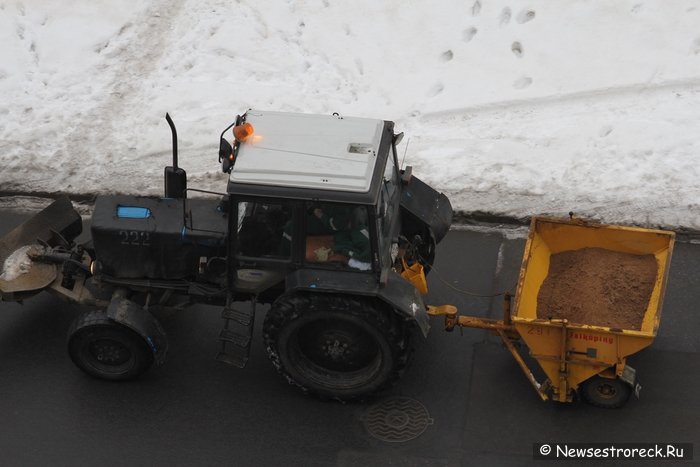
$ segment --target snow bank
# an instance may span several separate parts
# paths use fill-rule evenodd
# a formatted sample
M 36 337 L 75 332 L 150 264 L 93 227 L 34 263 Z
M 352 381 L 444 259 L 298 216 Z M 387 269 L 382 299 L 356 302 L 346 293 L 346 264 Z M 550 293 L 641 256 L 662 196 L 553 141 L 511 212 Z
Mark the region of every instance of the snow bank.
M 132 2 L 99 0 L 31 0 L 0 3 L 0 191 L 92 193 L 119 192 L 161 194 L 163 166 L 170 161 L 170 133 L 163 117 L 168 110 L 177 124 L 181 150 L 180 164 L 189 172 L 190 186 L 223 191 L 227 177 L 217 167 L 218 134 L 235 116 L 250 107 L 274 110 L 331 113 L 391 119 L 407 136 L 399 152 L 416 174 L 449 194 L 457 210 L 524 216 L 542 212 L 560 214 L 570 211 L 612 222 L 700 228 L 700 176 L 697 159 L 700 136 L 700 10 L 694 1 L 639 0 L 610 2 L 470 0 L 390 2 L 290 1 L 148 0 L 134 10 Z

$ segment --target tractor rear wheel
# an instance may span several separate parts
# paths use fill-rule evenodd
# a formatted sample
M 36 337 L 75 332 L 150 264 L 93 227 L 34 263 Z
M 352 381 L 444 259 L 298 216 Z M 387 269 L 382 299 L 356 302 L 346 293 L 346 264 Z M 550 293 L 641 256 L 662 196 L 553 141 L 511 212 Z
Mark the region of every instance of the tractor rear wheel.
M 82 370 L 91 376 L 107 380 L 125 380 L 134 379 L 146 371 L 153 365 L 154 359 L 153 354 L 148 345 L 137 333 L 130 329 L 109 319 L 104 311 L 98 310 L 84 313 L 75 320 L 69 332 L 68 345 L 69 354 L 74 363 Z
M 311 295 L 290 295 L 282 297 L 275 302 L 266 317 L 264 325 L 264 338 L 269 357 L 278 371 L 291 383 L 300 387 L 303 391 L 325 399 L 334 399 L 344 401 L 361 400 L 387 386 L 397 378 L 406 366 L 409 354 L 408 336 L 401 332 L 400 325 L 390 311 L 369 299 L 327 294 Z
M 618 408 L 623 406 L 628 400 L 631 394 L 632 390 L 631 386 L 618 378 L 612 379 L 599 376 L 596 375 L 582 383 L 580 391 L 584 399 L 589 403 L 596 406 L 604 408 Z

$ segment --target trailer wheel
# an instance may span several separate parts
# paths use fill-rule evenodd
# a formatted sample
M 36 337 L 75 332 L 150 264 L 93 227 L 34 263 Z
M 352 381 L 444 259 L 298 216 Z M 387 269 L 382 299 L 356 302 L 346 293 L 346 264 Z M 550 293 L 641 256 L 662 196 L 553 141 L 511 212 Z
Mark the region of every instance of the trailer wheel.
M 75 320 L 69 332 L 68 345 L 69 354 L 73 362 L 82 370 L 91 376 L 107 380 L 129 380 L 137 377 L 149 369 L 155 360 L 147 343 L 135 332 L 130 329 L 107 318 L 104 311 L 99 310 L 84 313 Z
M 632 387 L 618 378 L 613 379 L 601 377 L 596 375 L 583 383 L 580 391 L 584 399 L 589 403 L 596 406 L 604 408 L 618 408 L 623 406 L 628 400 L 632 391 Z
M 273 305 L 266 317 L 264 325 L 264 338 L 269 357 L 276 368 L 290 383 L 299 387 L 305 392 L 326 399 L 345 401 L 361 400 L 387 386 L 397 378 L 406 366 L 409 354 L 408 336 L 404 336 L 391 313 L 369 299 L 325 294 L 308 296 L 294 295 L 281 297 Z

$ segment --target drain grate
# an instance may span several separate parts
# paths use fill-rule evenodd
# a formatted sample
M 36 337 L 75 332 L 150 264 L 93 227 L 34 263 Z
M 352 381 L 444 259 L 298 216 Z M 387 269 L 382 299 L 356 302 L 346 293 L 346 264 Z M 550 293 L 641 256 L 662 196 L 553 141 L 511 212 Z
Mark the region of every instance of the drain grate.
M 363 419 L 365 428 L 370 435 L 380 440 L 388 442 L 404 442 L 414 439 L 422 434 L 433 421 L 424 405 L 416 400 L 403 397 L 398 397 L 385 400 L 369 408 Z

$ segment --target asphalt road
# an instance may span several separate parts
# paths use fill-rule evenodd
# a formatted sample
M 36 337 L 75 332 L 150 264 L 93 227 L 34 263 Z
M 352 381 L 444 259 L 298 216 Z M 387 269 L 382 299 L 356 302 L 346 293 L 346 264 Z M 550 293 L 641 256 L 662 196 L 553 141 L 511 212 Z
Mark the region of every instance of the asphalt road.
M 182 312 L 159 316 L 171 340 L 167 363 L 136 382 L 108 383 L 88 377 L 73 366 L 66 352 L 66 331 L 80 308 L 43 293 L 22 304 L 0 303 L 0 464 L 7 466 L 59 465 L 144 466 L 234 465 L 239 466 L 410 466 L 551 465 L 551 461 L 533 461 L 533 442 L 688 442 L 700 450 L 700 405 L 696 393 L 700 379 L 700 312 L 700 288 L 696 274 L 700 269 L 700 244 L 676 243 L 660 332 L 653 346 L 630 358 L 644 386 L 639 400 L 633 399 L 621 410 L 598 409 L 581 402 L 567 405 L 540 401 L 508 352 L 485 331 L 444 332 L 438 319 L 425 343 L 419 348 L 413 365 L 398 384 L 368 403 L 346 405 L 307 398 L 279 377 L 267 359 L 260 338 L 261 315 L 257 319 L 258 329 L 247 369 L 239 370 L 213 361 L 218 348 L 216 337 L 221 326 L 218 308 L 198 306 Z M 466 314 L 501 317 L 501 298 L 480 298 L 459 294 L 437 279 L 439 274 L 454 286 L 487 295 L 515 285 L 524 243 L 523 238 L 509 239 L 498 232 L 452 231 L 438 250 L 435 273 L 430 275 L 428 303 L 453 303 Z M 395 427 L 403 428 L 389 442 L 373 422 L 391 416 Z M 0 211 L 0 235 L 19 223 L 22 216 Z M 641 462 L 641 465 L 677 465 L 672 460 Z M 699 450 L 693 463 L 682 465 L 700 465 Z

